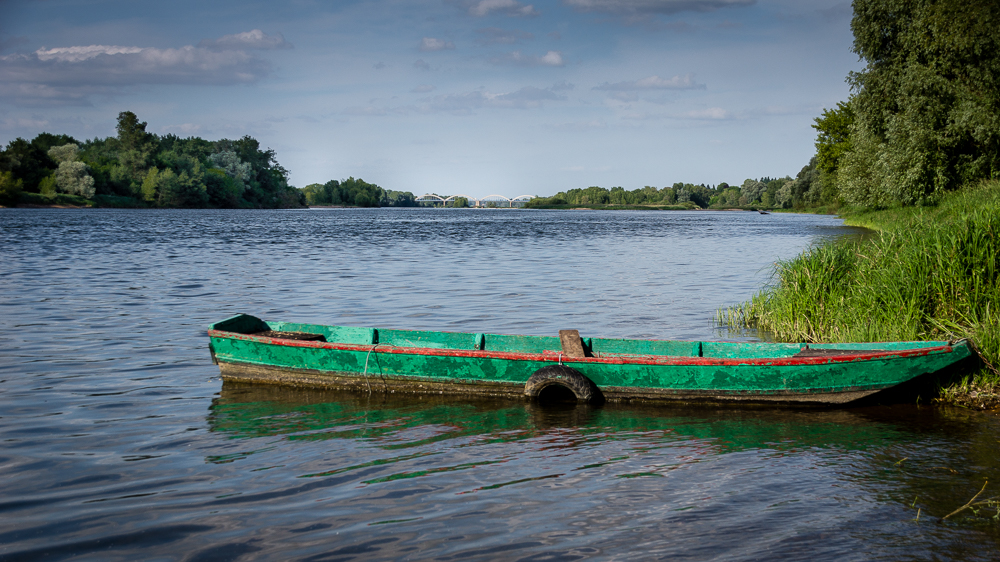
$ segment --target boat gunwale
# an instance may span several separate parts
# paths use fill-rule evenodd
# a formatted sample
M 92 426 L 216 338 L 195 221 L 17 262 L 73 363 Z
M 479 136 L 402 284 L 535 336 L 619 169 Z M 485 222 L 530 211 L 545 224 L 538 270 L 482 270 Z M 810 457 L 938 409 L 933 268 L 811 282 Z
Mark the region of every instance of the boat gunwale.
M 568 357 L 556 351 L 548 351 L 541 353 L 514 352 L 395 346 L 382 344 L 354 344 L 286 339 L 210 329 L 207 334 L 211 337 L 240 340 L 278 346 L 346 351 L 446 357 L 457 357 L 471 359 L 495 359 L 515 361 L 578 363 L 604 365 L 620 365 L 627 364 L 661 366 L 689 365 L 694 366 L 799 366 L 909 358 L 941 353 L 952 353 L 959 345 L 965 345 L 965 340 L 942 345 L 900 350 L 861 350 L 856 354 L 846 354 L 827 356 L 791 357 L 731 358 L 707 357 L 643 355 L 598 357 Z

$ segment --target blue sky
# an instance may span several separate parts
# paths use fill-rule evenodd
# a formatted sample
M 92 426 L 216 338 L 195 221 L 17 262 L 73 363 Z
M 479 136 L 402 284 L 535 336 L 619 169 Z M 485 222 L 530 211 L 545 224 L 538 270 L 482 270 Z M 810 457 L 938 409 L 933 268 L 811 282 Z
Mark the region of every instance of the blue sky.
M 739 183 L 750 177 L 795 175 L 814 153 L 812 119 L 848 96 L 847 73 L 862 67 L 851 50 L 850 2 L 774 0 L 502 0 L 141 2 L 44 0 L 27 2 L 0 0 L 0 143 L 42 132 L 67 133 L 81 139 L 113 135 L 117 113 L 131 109 L 156 133 L 219 139 L 250 135 L 275 151 L 296 186 L 354 176 L 396 191 L 546 196 L 578 186 L 664 187 L 675 183 Z

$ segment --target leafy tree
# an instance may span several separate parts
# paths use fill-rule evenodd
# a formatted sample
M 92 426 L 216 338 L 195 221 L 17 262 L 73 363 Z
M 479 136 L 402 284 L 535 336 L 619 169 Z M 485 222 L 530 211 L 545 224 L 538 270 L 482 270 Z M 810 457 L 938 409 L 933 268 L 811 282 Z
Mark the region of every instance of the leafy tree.
M 147 123 L 139 121 L 135 113 L 128 111 L 122 111 L 118 116 L 116 129 L 120 146 L 122 150 L 144 150 L 150 140 L 150 134 L 146 132 Z
M 753 204 L 760 201 L 761 197 L 766 189 L 766 184 L 762 181 L 750 179 L 746 179 L 740 189 L 740 200 L 741 204 Z
M 787 183 L 783 187 L 787 186 L 787 194 L 791 199 L 786 199 L 784 195 L 776 196 L 776 200 L 784 207 L 800 208 L 819 205 L 822 201 L 822 184 L 820 178 L 820 172 L 817 168 L 817 157 L 814 156 L 807 165 L 801 169 L 794 180 Z
M 288 171 L 278 164 L 273 150 L 261 150 L 258 141 L 248 136 L 236 141 L 224 139 L 214 142 L 195 137 L 183 139 L 174 135 L 158 136 L 146 131 L 147 124 L 130 111 L 118 115 L 117 136 L 80 143 L 68 136 L 42 133 L 30 142 L 20 138 L 10 142 L 0 153 L 0 171 L 9 171 L 25 190 L 50 194 L 62 191 L 84 194 L 89 197 L 95 194 L 110 194 L 140 198 L 154 205 L 177 206 L 255 207 L 300 206 L 306 204 L 302 193 L 287 184 Z
M 209 204 L 217 207 L 228 208 L 234 208 L 239 206 L 241 195 L 245 189 L 245 185 L 240 181 L 230 176 L 224 171 L 218 168 L 211 168 L 205 172 L 204 178 L 207 194 L 209 198 Z
M 451 207 L 461 208 L 465 208 L 469 207 L 469 200 L 465 197 L 456 197 L 451 203 Z
M 0 171 L 11 171 L 14 178 L 22 180 L 23 190 L 30 192 L 38 192 L 40 182 L 53 173 L 58 166 L 47 154 L 48 148 L 43 149 L 38 145 L 19 137 L 9 142 L 6 148 L 0 156 Z
M 324 184 L 315 183 L 305 186 L 302 190 L 308 205 L 320 205 L 329 203 L 329 196 L 323 185 Z
M 863 70 L 848 76 L 855 94 L 848 106 L 854 115 L 849 147 L 840 158 L 837 175 L 840 191 L 848 202 L 870 206 L 885 206 L 897 203 L 916 204 L 933 199 L 939 192 L 1000 173 L 1000 32 L 1000 5 L 994 0 L 854 0 L 854 51 L 867 63 Z
M 388 190 L 385 190 L 381 204 L 381 206 L 400 207 L 414 207 L 418 205 L 416 198 L 413 193 Z
M 22 191 L 23 181 L 14 177 L 13 171 L 0 171 L 0 204 L 5 205 L 15 205 L 18 201 Z
M 174 207 L 202 207 L 210 200 L 198 165 L 192 173 L 185 171 L 163 179 L 161 184 L 160 201 L 162 205 Z
M 818 131 L 817 139 L 815 145 L 817 152 L 817 166 L 821 171 L 831 174 L 835 174 L 841 158 L 851 147 L 850 135 L 854 121 L 854 113 L 849 104 L 839 101 L 835 109 L 825 109 L 820 117 L 815 118 L 815 124 L 811 126 Z
M 55 195 L 58 191 L 57 181 L 55 172 L 46 177 L 39 183 L 38 192 L 48 196 Z
M 793 204 L 793 198 L 792 189 L 795 184 L 795 181 L 789 181 L 782 185 L 776 192 L 774 196 L 774 205 L 781 208 L 791 208 Z
M 209 155 L 209 161 L 216 167 L 223 170 L 226 174 L 242 183 L 248 182 L 254 174 L 252 166 L 247 162 L 241 161 L 236 153 L 232 151 L 225 150 Z
M 156 202 L 159 198 L 162 183 L 167 180 L 166 174 L 174 175 L 172 171 L 168 169 L 161 175 L 160 170 L 155 167 L 151 167 L 147 172 L 141 185 L 141 193 L 144 200 L 148 202 Z
M 87 198 L 91 198 L 95 195 L 94 178 L 89 175 L 87 165 L 77 160 L 78 147 L 75 143 L 49 148 L 48 156 L 59 164 L 55 174 L 56 184 L 61 192 L 80 195 Z

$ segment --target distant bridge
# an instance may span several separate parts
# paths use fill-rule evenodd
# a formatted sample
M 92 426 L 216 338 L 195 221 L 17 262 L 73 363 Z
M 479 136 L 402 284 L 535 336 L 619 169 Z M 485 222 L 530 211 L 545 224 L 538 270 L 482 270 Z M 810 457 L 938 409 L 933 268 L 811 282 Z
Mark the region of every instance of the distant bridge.
M 535 198 L 537 196 L 531 195 L 521 195 L 516 197 L 510 198 L 500 195 L 492 194 L 481 198 L 477 198 L 461 194 L 452 195 L 447 197 L 443 197 L 432 194 L 426 194 L 416 198 L 416 202 L 430 202 L 435 203 L 439 202 L 444 206 L 449 202 L 459 198 L 464 198 L 473 203 L 473 207 L 483 207 L 489 203 L 496 203 L 502 207 L 504 202 L 508 208 L 512 207 L 516 203 L 523 203 Z

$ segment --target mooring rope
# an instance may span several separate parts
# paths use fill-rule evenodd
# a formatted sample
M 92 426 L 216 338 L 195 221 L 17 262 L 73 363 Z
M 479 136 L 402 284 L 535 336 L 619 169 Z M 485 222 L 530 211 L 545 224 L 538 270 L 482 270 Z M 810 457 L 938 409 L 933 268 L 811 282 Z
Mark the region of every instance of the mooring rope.
M 369 380 L 367 374 L 368 365 L 371 354 L 375 349 L 378 345 L 374 345 L 369 351 L 366 357 L 366 361 L 364 369 L 364 375 L 369 394 L 373 393 L 372 392 Z

